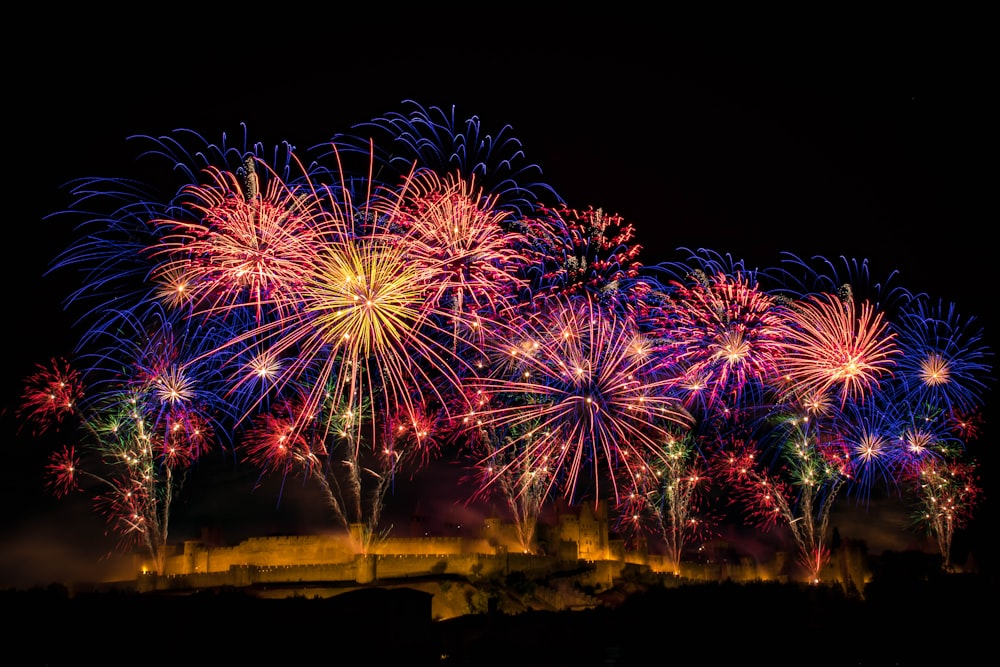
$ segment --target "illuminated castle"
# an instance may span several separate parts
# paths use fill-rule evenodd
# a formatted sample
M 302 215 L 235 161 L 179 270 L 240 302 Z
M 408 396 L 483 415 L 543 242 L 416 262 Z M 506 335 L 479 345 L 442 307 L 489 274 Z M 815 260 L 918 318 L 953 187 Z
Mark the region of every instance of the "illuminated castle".
M 440 536 L 387 537 L 362 547 L 361 526 L 354 526 L 350 534 L 341 532 L 321 535 L 254 537 L 233 546 L 213 546 L 207 538 L 186 541 L 167 556 L 160 578 L 167 580 L 190 576 L 226 573 L 235 568 L 318 568 L 337 574 L 328 580 L 371 580 L 370 574 L 381 580 L 388 559 L 399 561 L 392 569 L 393 576 L 440 572 L 471 574 L 473 562 L 487 563 L 491 560 L 508 560 L 511 556 L 544 560 L 578 560 L 593 561 L 626 560 L 622 541 L 611 540 L 606 507 L 602 502 L 596 509 L 588 503 L 576 509 L 558 512 L 554 525 L 538 524 L 538 543 L 543 544 L 542 555 L 524 553 L 513 525 L 495 517 L 485 520 L 477 537 Z M 367 564 L 356 573 L 353 569 L 359 561 L 379 564 L 379 571 L 369 573 Z M 149 561 L 141 560 L 138 568 L 141 575 L 149 576 Z M 429 560 L 436 561 L 436 566 L 427 564 Z
M 520 544 L 515 526 L 496 517 L 486 519 L 477 537 L 422 536 L 416 537 L 385 537 L 363 548 L 359 525 L 351 532 L 319 535 L 252 537 L 232 546 L 214 546 L 206 539 L 186 541 L 166 557 L 162 574 L 152 576 L 148 560 L 138 561 L 139 578 L 152 588 L 197 588 L 223 584 L 228 579 L 231 585 L 246 585 L 260 580 L 325 581 L 351 581 L 363 583 L 386 579 L 441 574 L 454 574 L 468 577 L 510 572 L 545 570 L 559 563 L 582 561 L 590 563 L 641 564 L 656 572 L 669 571 L 661 555 L 625 550 L 623 541 L 611 538 L 606 504 L 602 502 L 595 507 L 587 503 L 577 508 L 560 507 L 552 524 L 539 523 L 535 553 L 526 553 Z M 757 575 L 755 563 L 746 574 L 754 579 Z
M 243 588 L 271 596 L 326 596 L 363 586 L 424 588 L 435 594 L 435 617 L 446 617 L 475 610 L 447 608 L 443 593 L 455 584 L 442 585 L 440 581 L 482 581 L 518 573 L 537 581 L 558 579 L 562 574 L 572 570 L 574 584 L 598 591 L 610 588 L 627 567 L 670 576 L 674 569 L 662 555 L 648 553 L 645 549 L 627 550 L 623 541 L 611 537 L 606 504 L 559 508 L 552 523 L 539 523 L 536 553 L 527 553 L 520 547 L 515 526 L 496 517 L 485 520 L 477 537 L 432 536 L 383 538 L 363 549 L 360 525 L 349 534 L 253 537 L 232 546 L 213 546 L 208 539 L 186 541 L 166 558 L 162 574 L 151 573 L 148 561 L 138 560 L 135 579 L 138 591 L 186 591 L 228 587 Z M 734 551 L 724 541 L 701 545 L 702 559 L 681 563 L 680 576 L 688 580 L 715 581 L 751 581 L 778 578 L 785 563 L 781 558 L 766 566 Z M 833 562 L 829 568 L 832 580 L 843 567 Z M 566 595 L 553 593 L 555 604 L 565 604 Z M 468 606 L 469 592 L 459 604 Z

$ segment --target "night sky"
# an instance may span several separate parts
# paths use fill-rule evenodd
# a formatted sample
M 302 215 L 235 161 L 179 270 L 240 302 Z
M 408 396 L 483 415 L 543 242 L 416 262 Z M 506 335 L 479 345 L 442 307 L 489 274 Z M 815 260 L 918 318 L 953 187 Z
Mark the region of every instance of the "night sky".
M 252 28 L 224 22 L 212 27 L 174 15 L 162 25 L 100 26 L 92 15 L 63 16 L 39 31 L 29 50 L 6 54 L 13 67 L 6 126 L 8 215 L 6 344 L 9 353 L 2 400 L 7 459 L 0 470 L 4 512 L 0 525 L 0 586 L 45 583 L 51 577 L 75 577 L 85 563 L 115 546 L 86 502 L 56 501 L 42 490 L 46 450 L 18 430 L 12 414 L 23 379 L 36 363 L 70 353 L 72 319 L 61 307 L 73 283 L 72 271 L 46 278 L 48 265 L 73 237 L 63 222 L 43 220 L 67 204 L 63 183 L 82 176 L 133 176 L 136 152 L 128 137 L 138 134 L 157 136 L 188 127 L 211 139 L 242 132 L 244 122 L 253 140 L 271 144 L 286 140 L 304 150 L 381 114 L 405 110 L 405 99 L 479 118 L 486 133 L 509 126 L 546 182 L 573 208 L 600 207 L 634 224 L 644 265 L 686 258 L 679 248 L 707 248 L 742 259 L 748 267 L 774 266 L 781 254 L 868 259 L 873 275 L 898 274 L 898 284 L 956 302 L 961 313 L 978 317 L 995 351 L 993 201 L 986 203 L 995 139 L 996 104 L 990 100 L 992 48 L 962 30 L 905 23 L 817 34 L 670 29 L 630 32 L 648 18 L 592 17 L 585 28 L 530 19 L 481 25 L 435 24 L 424 32 L 372 23 L 359 30 L 291 23 L 274 27 L 271 16 L 257 16 Z M 231 537 L 310 526 L 318 515 L 313 487 L 289 489 L 280 509 L 272 486 L 252 492 L 253 472 L 235 472 L 223 465 L 222 477 L 197 479 L 179 506 L 178 540 L 214 520 Z M 995 514 L 989 481 L 996 458 L 990 451 L 996 396 L 988 397 L 986 434 L 973 447 L 987 480 L 986 500 L 968 540 L 981 543 Z M 475 517 L 456 502 L 423 499 L 420 510 L 456 523 Z M 436 475 L 457 478 L 456 466 L 445 463 L 419 478 L 440 488 Z M 907 548 L 914 535 L 894 535 L 876 548 Z M 411 491 L 401 489 L 395 512 L 406 515 Z M 879 530 L 861 526 L 855 534 L 876 541 Z

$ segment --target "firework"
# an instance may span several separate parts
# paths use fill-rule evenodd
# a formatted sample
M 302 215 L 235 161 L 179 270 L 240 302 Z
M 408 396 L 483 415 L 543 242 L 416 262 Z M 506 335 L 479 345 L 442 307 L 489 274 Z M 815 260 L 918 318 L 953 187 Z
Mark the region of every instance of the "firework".
M 65 359 L 52 358 L 48 365 L 36 364 L 35 369 L 25 380 L 20 403 L 18 407 L 18 415 L 23 424 L 31 424 L 34 435 L 39 435 L 53 428 L 57 428 L 68 417 L 74 414 L 84 395 L 84 390 L 81 373 L 70 365 Z
M 835 433 L 828 433 L 811 421 L 791 419 L 785 423 L 785 437 L 779 444 L 782 462 L 777 466 L 762 465 L 756 443 L 737 440 L 715 456 L 714 468 L 729 485 L 731 502 L 742 504 L 750 519 L 766 531 L 780 522 L 788 528 L 797 546 L 799 563 L 804 567 L 811 581 L 818 582 L 821 569 L 829 559 L 829 547 L 826 541 L 829 516 L 839 491 L 851 476 L 851 459 L 842 442 Z
M 320 199 L 309 188 L 288 185 L 252 156 L 247 156 L 239 174 L 208 166 L 201 178 L 206 181 L 184 187 L 182 200 L 170 209 L 180 214 L 176 218 L 155 220 L 154 224 L 165 228 L 151 254 L 158 262 L 152 278 L 163 285 L 160 292 L 179 305 L 190 301 L 192 308 L 202 314 L 247 307 L 253 308 L 258 319 L 263 318 L 265 308 L 281 311 L 294 305 L 296 294 L 304 279 L 307 258 L 320 240 L 314 218 L 320 214 Z
M 962 317 L 958 312 L 955 304 L 941 301 L 933 303 L 920 299 L 915 301 L 892 323 L 901 353 L 895 377 L 907 403 L 938 408 L 948 413 L 968 414 L 980 406 L 988 382 L 992 381 L 990 360 L 993 356 L 983 341 L 983 329 L 975 319 Z
M 505 125 L 493 134 L 486 133 L 478 116 L 470 116 L 460 121 L 453 105 L 449 111 L 435 106 L 425 107 L 411 100 L 405 100 L 410 109 L 405 112 L 391 112 L 354 126 L 354 134 L 340 134 L 333 137 L 331 144 L 336 144 L 341 152 L 360 155 L 365 162 L 369 161 L 371 144 L 375 146 L 373 173 L 380 183 L 394 186 L 407 177 L 413 168 L 427 169 L 441 177 L 456 174 L 465 182 L 476 180 L 489 196 L 495 198 L 497 208 L 514 214 L 505 221 L 511 223 L 531 213 L 539 201 L 549 197 L 561 201 L 551 186 L 539 180 L 541 170 L 538 165 L 526 161 L 522 142 L 512 134 L 512 126 Z M 320 159 L 329 158 L 329 153 L 321 153 Z
M 527 260 L 519 251 L 527 242 L 519 233 L 505 230 L 503 223 L 510 213 L 494 208 L 497 197 L 484 195 L 473 179 L 466 181 L 460 176 L 439 177 L 435 172 L 423 170 L 407 181 L 399 197 L 393 196 L 381 206 L 391 218 L 388 224 L 399 229 L 410 260 L 429 269 L 426 279 L 428 305 L 449 314 L 458 337 L 461 325 L 473 327 L 471 334 L 480 340 L 484 329 L 480 321 L 481 316 L 494 317 L 508 308 L 508 303 L 525 288 L 524 282 L 518 275 Z
M 603 470 L 613 481 L 620 466 L 634 476 L 651 451 L 659 452 L 666 435 L 666 424 L 688 424 L 689 416 L 666 391 L 666 382 L 655 373 L 655 358 L 649 355 L 632 323 L 600 308 L 588 294 L 547 300 L 545 311 L 512 323 L 490 341 L 491 373 L 469 380 L 473 390 L 484 392 L 494 406 L 482 413 L 472 412 L 471 417 L 489 428 L 504 428 L 519 434 L 501 446 L 500 450 L 520 449 L 513 459 L 521 469 L 520 460 L 527 455 L 534 461 L 546 461 L 554 470 L 549 487 L 561 484 L 565 497 L 573 499 L 579 479 L 589 469 L 597 487 Z M 620 490 L 612 480 L 616 502 Z
M 907 472 L 918 468 L 931 459 L 956 458 L 965 453 L 966 443 L 955 433 L 952 420 L 941 410 L 919 405 L 909 406 L 904 404 L 897 436 L 897 445 L 900 451 L 899 464 L 903 475 L 907 477 Z
M 638 259 L 642 246 L 634 242 L 635 229 L 619 215 L 613 215 L 592 207 L 582 211 L 570 208 L 564 204 L 553 208 L 540 206 L 535 217 L 526 222 L 527 233 L 532 243 L 532 258 L 538 263 L 539 273 L 533 285 L 536 298 L 551 293 L 573 296 L 586 292 L 623 314 L 641 318 L 651 306 L 645 300 L 653 297 L 659 284 L 642 274 L 642 265 Z
M 60 449 L 51 453 L 45 469 L 47 476 L 46 487 L 58 498 L 80 490 L 79 477 L 80 462 L 76 454 L 75 447 L 65 446 Z
M 329 464 L 322 472 L 307 465 L 311 457 L 287 456 L 275 460 L 300 468 L 323 484 L 338 521 L 345 526 L 358 522 L 362 507 L 355 502 L 349 506 L 337 489 L 360 489 L 364 470 L 372 471 L 383 495 L 401 461 L 424 463 L 433 455 L 432 425 L 451 404 L 451 392 L 462 386 L 460 378 L 471 371 L 465 356 L 475 358 L 475 339 L 484 314 L 504 297 L 503 236 L 488 202 L 481 201 L 473 185 L 427 175 L 408 181 L 400 191 L 383 190 L 356 203 L 348 187 L 324 189 L 319 205 L 324 211 L 321 228 L 303 259 L 304 272 L 294 291 L 295 305 L 257 323 L 222 344 L 212 355 L 226 354 L 237 363 L 230 391 L 248 396 L 245 415 L 265 407 L 264 395 L 273 401 L 290 396 L 296 400 L 295 411 L 284 410 L 286 437 L 309 434 L 309 451 L 340 452 L 335 466 L 350 469 L 350 483 L 336 488 L 328 481 Z M 268 469 L 277 464 L 264 455 L 266 438 L 255 431 L 251 460 Z M 361 462 L 369 452 L 383 459 L 378 465 Z M 274 425 L 263 425 L 265 431 L 272 434 Z M 455 345 L 460 333 L 464 344 Z
M 830 391 L 837 393 L 842 403 L 849 399 L 859 399 L 876 389 L 880 380 L 888 376 L 896 362 L 898 350 L 883 314 L 876 311 L 872 304 L 865 302 L 858 307 L 852 298 L 844 299 L 828 294 L 809 297 L 792 305 L 781 336 L 784 350 L 778 364 L 780 373 L 786 377 L 790 392 L 801 395 L 821 394 Z
M 670 436 L 664 447 L 664 456 L 651 460 L 643 474 L 636 475 L 634 491 L 623 497 L 624 502 L 620 510 L 620 523 L 633 533 L 641 535 L 650 530 L 659 534 L 663 540 L 669 560 L 676 575 L 680 573 L 681 560 L 685 546 L 690 540 L 707 538 L 714 529 L 717 519 L 704 504 L 711 481 L 703 458 L 694 436 L 690 433 L 679 436 Z M 646 521 L 652 521 L 653 527 L 649 530 L 642 525 Z
M 926 527 L 927 532 L 934 537 L 945 569 L 951 570 L 951 546 L 955 532 L 966 526 L 981 498 L 981 487 L 976 462 L 972 460 L 965 461 L 953 458 L 943 460 L 935 459 L 926 460 L 914 470 L 910 478 L 913 497 L 918 508 L 915 518 L 916 522 Z
M 655 330 L 655 338 L 664 341 L 661 346 L 664 363 L 677 366 L 677 386 L 686 395 L 686 405 L 690 410 L 696 402 L 709 411 L 714 409 L 733 410 L 744 404 L 744 392 L 750 392 L 749 401 L 760 401 L 764 389 L 774 384 L 779 363 L 786 351 L 784 344 L 786 310 L 738 272 L 734 277 L 724 274 L 702 275 L 702 279 L 690 285 L 674 283 L 660 328 Z
M 852 464 L 853 474 L 848 491 L 865 501 L 869 500 L 873 489 L 882 488 L 897 493 L 900 474 L 909 456 L 901 436 L 907 418 L 900 409 L 901 404 L 894 400 L 888 400 L 884 393 L 880 392 L 871 400 L 862 402 L 848 401 L 839 412 L 832 405 L 830 412 L 821 417 L 834 424 L 839 430 Z

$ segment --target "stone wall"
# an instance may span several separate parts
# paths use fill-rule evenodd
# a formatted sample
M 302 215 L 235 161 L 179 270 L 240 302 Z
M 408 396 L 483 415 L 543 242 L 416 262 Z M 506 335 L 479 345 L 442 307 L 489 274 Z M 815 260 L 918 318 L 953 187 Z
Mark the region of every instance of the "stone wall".
M 176 575 L 227 572 L 230 568 L 251 565 L 261 567 L 278 567 L 298 565 L 333 564 L 352 562 L 356 551 L 349 536 L 327 535 L 323 536 L 287 536 L 250 538 L 234 546 L 222 547 L 209 547 L 198 541 L 185 541 L 182 554 L 165 559 L 164 575 Z

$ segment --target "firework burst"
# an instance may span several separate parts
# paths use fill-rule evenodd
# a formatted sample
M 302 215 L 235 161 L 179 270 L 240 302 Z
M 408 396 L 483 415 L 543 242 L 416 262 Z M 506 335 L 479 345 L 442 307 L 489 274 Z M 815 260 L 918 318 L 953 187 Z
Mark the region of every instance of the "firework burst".
M 238 173 L 213 167 L 205 168 L 202 183 L 185 187 L 182 197 L 171 209 L 179 214 L 177 218 L 156 220 L 155 224 L 165 228 L 151 255 L 158 261 L 152 279 L 162 284 L 161 293 L 178 303 L 190 302 L 192 308 L 203 314 L 250 306 L 261 319 L 264 307 L 280 311 L 294 306 L 297 291 L 303 283 L 308 258 L 317 246 L 319 235 L 314 219 L 320 213 L 319 198 L 307 187 L 290 186 L 252 156 L 248 156 Z
M 744 392 L 751 392 L 751 400 L 763 397 L 763 390 L 774 383 L 779 362 L 786 352 L 784 343 L 786 310 L 742 275 L 715 274 L 689 285 L 674 283 L 660 328 L 655 330 L 655 338 L 661 341 L 664 363 L 677 366 L 677 387 L 688 394 L 686 404 L 689 410 L 696 401 L 709 411 L 717 407 L 726 410 L 744 405 Z
M 809 297 L 793 305 L 782 329 L 783 353 L 778 361 L 779 372 L 787 378 L 789 391 L 801 395 L 823 394 L 830 390 L 838 395 L 842 403 L 848 400 L 863 400 L 865 394 L 876 390 L 881 380 L 890 375 L 898 354 L 895 338 L 883 316 L 867 301 L 857 308 L 853 299 L 844 299 L 828 294 Z
M 934 303 L 921 299 L 913 302 L 893 323 L 901 353 L 895 378 L 909 404 L 936 407 L 948 413 L 967 414 L 982 406 L 982 398 L 992 377 L 990 360 L 993 356 L 983 341 L 983 329 L 975 319 L 962 317 L 958 312 L 955 304 L 941 301 Z
M 655 372 L 655 358 L 648 354 L 633 323 L 604 310 L 587 294 L 548 300 L 545 311 L 512 323 L 495 337 L 489 350 L 493 373 L 470 380 L 473 389 L 484 393 L 495 406 L 471 416 L 487 428 L 504 428 L 519 434 L 501 446 L 499 450 L 520 449 L 512 458 L 520 469 L 519 459 L 529 455 L 533 461 L 547 461 L 554 471 L 550 487 L 560 484 L 567 499 L 575 497 L 578 481 L 589 466 L 596 488 L 603 471 L 611 481 L 617 502 L 619 491 L 614 480 L 621 466 L 632 478 L 651 452 L 660 452 L 667 424 L 688 424 L 690 418 L 675 399 L 666 395 L 667 384 Z
M 660 284 L 642 273 L 643 264 L 637 259 L 643 247 L 634 241 L 635 230 L 622 216 L 609 214 L 599 208 L 589 208 L 583 211 L 560 205 L 554 208 L 540 206 L 537 215 L 526 223 L 532 246 L 531 258 L 541 267 L 533 286 L 535 299 L 554 294 L 573 296 L 586 292 L 622 315 L 642 319 L 654 306 Z
M 399 228 L 411 262 L 430 268 L 426 283 L 428 304 L 443 312 L 449 312 L 458 337 L 458 327 L 472 325 L 476 340 L 482 337 L 481 315 L 493 317 L 507 309 L 510 301 L 526 287 L 518 275 L 527 260 L 518 250 L 525 245 L 525 239 L 518 233 L 505 230 L 503 223 L 510 213 L 495 208 L 496 196 L 486 196 L 473 178 L 468 181 L 457 175 L 440 178 L 435 172 L 423 170 L 407 181 L 399 198 L 394 196 L 382 204 L 390 218 L 389 226 Z
M 79 404 L 84 397 L 84 388 L 81 373 L 63 359 L 52 358 L 48 365 L 36 364 L 34 372 L 26 378 L 17 414 L 23 425 L 28 424 L 32 426 L 34 435 L 40 435 L 50 429 L 57 428 L 66 419 L 75 413 Z

